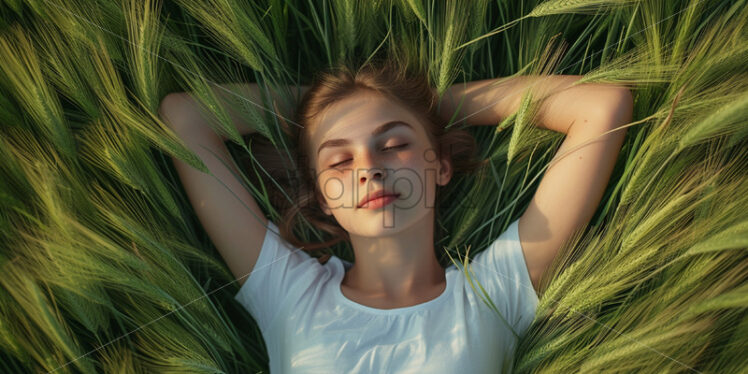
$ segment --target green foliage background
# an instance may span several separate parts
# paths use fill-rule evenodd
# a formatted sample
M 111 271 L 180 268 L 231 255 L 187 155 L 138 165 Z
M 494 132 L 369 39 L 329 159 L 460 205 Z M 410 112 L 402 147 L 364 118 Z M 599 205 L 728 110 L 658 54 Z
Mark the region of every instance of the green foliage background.
M 617 83 L 631 88 L 635 98 L 634 118 L 604 198 L 589 227 L 566 246 L 545 280 L 535 323 L 518 344 L 514 372 L 693 372 L 736 373 L 748 367 L 748 284 L 748 178 L 748 90 L 748 9 L 745 1 L 693 0 L 410 1 L 292 0 L 174 0 L 1 0 L 0 5 L 0 361 L 0 372 L 230 373 L 267 371 L 267 356 L 259 330 L 250 316 L 231 299 L 239 288 L 196 219 L 170 161 L 173 155 L 205 171 L 204 165 L 160 121 L 156 109 L 167 92 L 193 90 L 222 121 L 216 130 L 230 137 L 232 153 L 253 160 L 249 145 L 234 129 L 209 87 L 216 83 L 260 82 L 263 88 L 308 84 L 317 70 L 342 61 L 360 62 L 382 54 L 425 70 L 439 92 L 458 82 L 536 72 L 585 75 L 585 81 Z M 479 141 L 481 155 L 493 160 L 484 173 L 451 182 L 438 222 L 450 232 L 439 244 L 445 250 L 441 260 L 464 256 L 467 247 L 482 249 L 522 213 L 563 137 L 528 125 L 530 111 L 521 111 L 497 125 L 470 129 Z M 243 100 L 246 119 L 281 150 L 287 144 L 266 98 L 258 107 Z M 248 188 L 271 220 L 279 217 L 267 199 L 268 173 L 255 161 L 250 170 L 263 182 Z M 458 197 L 468 194 L 481 205 L 463 204 Z M 350 248 L 332 248 L 342 257 L 350 257 Z

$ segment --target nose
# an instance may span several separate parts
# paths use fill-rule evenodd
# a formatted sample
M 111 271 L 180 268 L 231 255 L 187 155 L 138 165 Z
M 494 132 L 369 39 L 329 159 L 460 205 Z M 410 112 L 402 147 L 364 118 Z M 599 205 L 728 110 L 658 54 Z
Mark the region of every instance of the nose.
M 359 182 L 364 185 L 368 180 L 375 179 L 379 179 L 381 182 L 387 175 L 386 168 L 379 167 L 376 161 L 371 153 L 367 152 L 366 151 L 366 155 L 362 156 L 362 161 L 359 165 L 358 175 L 359 177 Z
M 359 175 L 360 183 L 365 184 L 368 179 L 376 179 L 383 180 L 386 175 L 385 169 L 379 168 L 365 168 L 359 171 Z

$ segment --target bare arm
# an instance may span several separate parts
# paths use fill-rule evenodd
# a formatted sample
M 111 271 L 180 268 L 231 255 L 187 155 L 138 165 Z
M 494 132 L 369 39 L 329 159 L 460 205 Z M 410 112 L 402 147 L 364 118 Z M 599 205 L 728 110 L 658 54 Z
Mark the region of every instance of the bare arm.
M 206 174 L 193 168 L 179 159 L 171 157 L 193 208 L 201 223 L 232 273 L 241 285 L 247 280 L 258 258 L 266 232 L 267 220 L 254 199 L 241 182 L 238 169 L 229 153 L 225 142 L 226 138 L 218 135 L 207 123 L 215 119 L 200 107 L 189 94 L 182 92 L 167 95 L 162 101 L 159 110 L 159 114 L 163 121 L 174 130 L 175 134 L 200 158 L 209 170 L 210 174 Z M 240 115 L 229 106 L 228 110 L 238 131 L 243 135 L 255 132 L 251 123 L 242 122 Z M 244 84 L 240 87 L 247 98 L 259 103 L 259 95 L 258 86 L 251 84 Z M 222 99 L 232 94 L 215 88 Z
M 606 84 L 596 84 L 590 83 L 571 86 L 583 76 L 578 75 L 551 75 L 549 76 L 520 76 L 472 81 L 465 84 L 459 83 L 450 87 L 444 95 L 440 113 L 446 118 L 450 118 L 457 109 L 459 102 L 463 100 L 457 120 L 464 118 L 467 125 L 494 125 L 518 110 L 523 95 L 530 90 L 534 99 L 547 98 L 539 108 L 536 126 L 542 128 L 568 134 L 571 124 L 583 117 L 596 116 L 606 116 L 614 109 L 609 101 L 627 90 L 623 87 Z
M 245 107 L 253 108 L 261 113 L 267 111 L 275 114 L 275 109 L 262 103 L 260 86 L 255 83 L 229 83 L 211 87 L 216 96 L 231 118 L 234 126 L 241 136 L 256 132 L 255 127 L 244 119 L 240 108 Z M 210 127 L 211 123 L 215 124 L 216 118 L 210 111 L 203 107 L 197 98 L 191 92 L 177 92 L 166 96 L 182 96 L 183 103 L 180 110 L 190 114 L 181 116 L 180 120 L 172 124 L 182 129 L 186 127 Z M 293 117 L 293 106 L 284 100 L 281 94 L 271 89 L 268 89 L 272 97 L 272 101 L 277 104 L 281 116 L 287 119 Z M 299 89 L 299 98 L 307 91 L 309 86 L 301 85 Z M 225 142 L 228 138 L 219 133 L 220 138 Z
M 521 76 L 508 79 L 497 85 L 490 84 L 500 80 L 489 80 L 470 82 L 465 86 L 458 84 L 451 88 L 442 107 L 442 115 L 449 119 L 461 97 L 465 98 L 457 120 L 485 108 L 489 108 L 469 118 L 466 122 L 470 125 L 494 125 L 518 109 L 522 94 L 529 89 L 537 96 L 548 96 L 539 109 L 536 126 L 564 133 L 566 137 L 546 171 L 528 207 L 519 221 L 520 241 L 533 285 L 538 291 L 540 279 L 565 241 L 577 230 L 586 227 L 599 204 L 612 172 L 625 135 L 625 129 L 607 132 L 632 120 L 633 100 L 631 92 L 627 88 L 603 84 L 584 84 L 569 86 L 582 76 L 551 75 L 543 77 L 529 77 Z

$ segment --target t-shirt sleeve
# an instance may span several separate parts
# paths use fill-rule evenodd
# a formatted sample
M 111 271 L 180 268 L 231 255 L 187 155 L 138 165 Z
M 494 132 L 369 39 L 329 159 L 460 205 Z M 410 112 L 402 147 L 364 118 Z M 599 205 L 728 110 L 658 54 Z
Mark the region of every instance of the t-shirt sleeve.
M 268 226 L 258 259 L 248 278 L 234 297 L 253 317 L 262 331 L 267 331 L 274 322 L 274 318 L 281 314 L 285 302 L 290 298 L 297 298 L 314 282 L 313 278 L 321 272 L 321 265 L 318 260 L 301 249 L 294 247 L 280 236 L 278 227 L 272 222 L 268 220 Z
M 518 335 L 522 335 L 533 321 L 539 299 L 533 288 L 519 238 L 518 224 L 519 218 L 508 226 L 507 230 L 500 235 L 489 247 L 474 256 L 470 264 L 471 272 L 483 287 L 493 303 Z M 480 287 L 476 284 L 476 290 L 480 293 Z

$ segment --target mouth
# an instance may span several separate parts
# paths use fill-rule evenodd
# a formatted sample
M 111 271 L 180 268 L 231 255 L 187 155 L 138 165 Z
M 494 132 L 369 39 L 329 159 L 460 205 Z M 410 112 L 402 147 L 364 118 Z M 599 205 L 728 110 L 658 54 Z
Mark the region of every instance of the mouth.
M 388 205 L 399 198 L 400 194 L 398 193 L 388 193 L 378 192 L 380 193 L 375 193 L 370 197 L 368 197 L 362 200 L 362 203 L 359 204 L 358 208 L 367 209 L 377 209 Z

